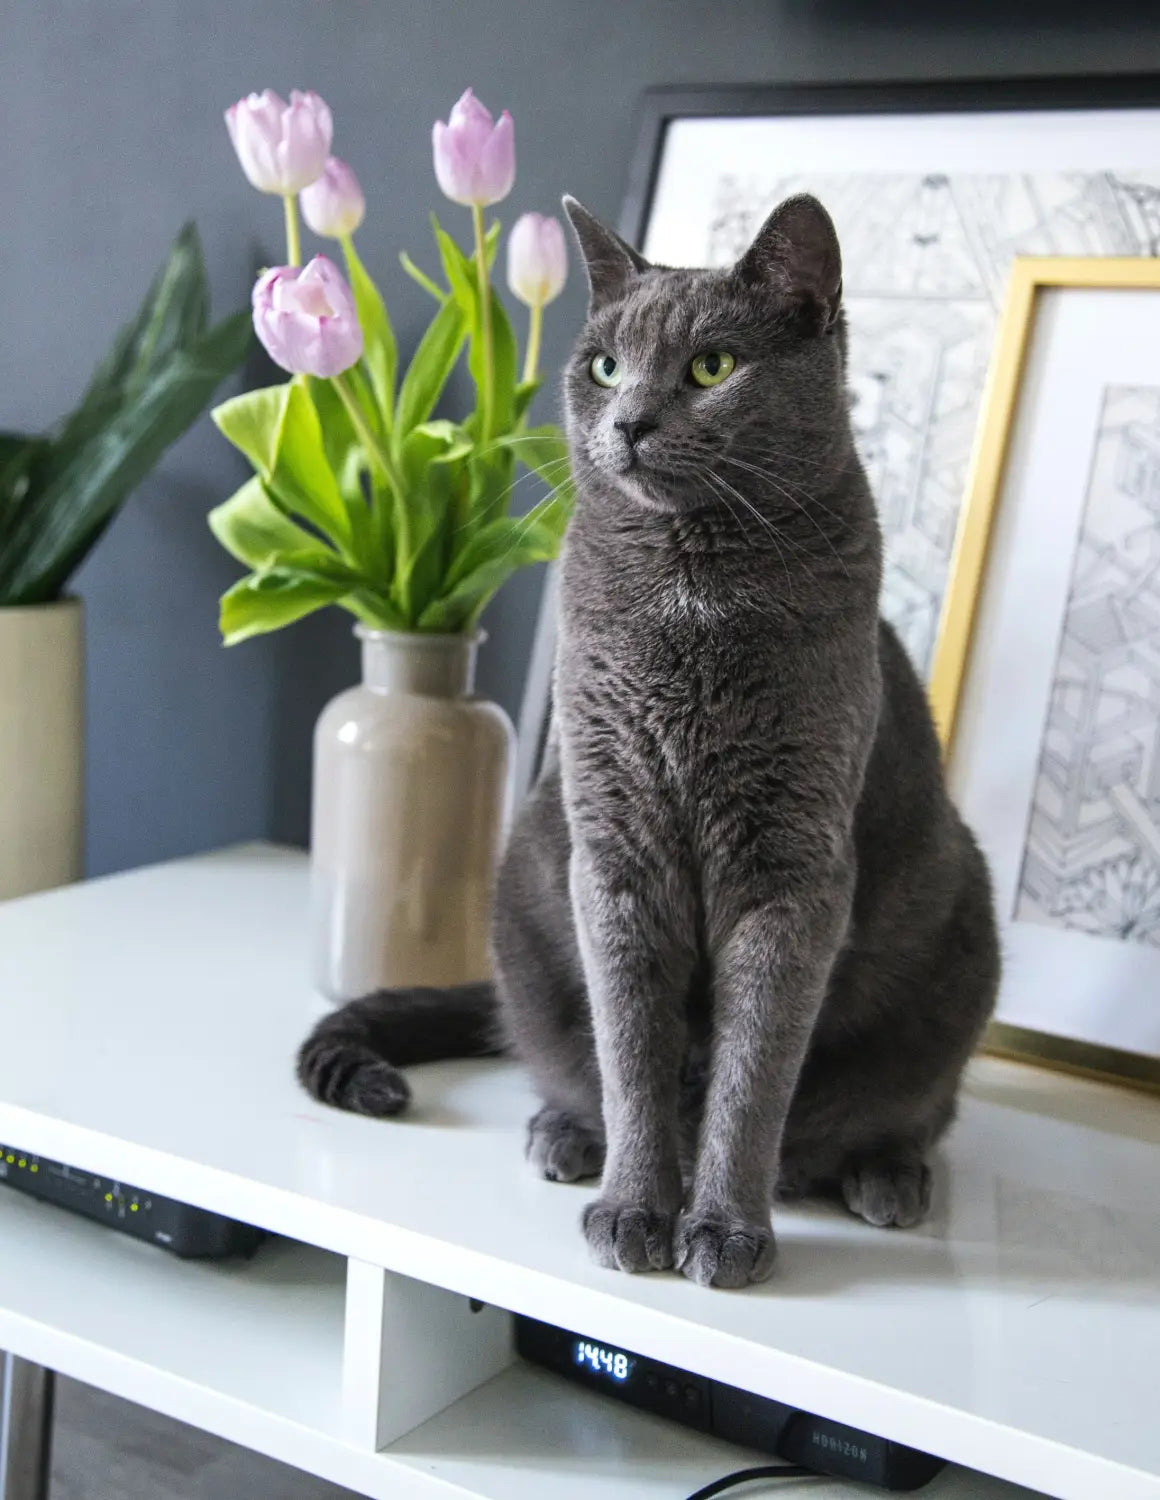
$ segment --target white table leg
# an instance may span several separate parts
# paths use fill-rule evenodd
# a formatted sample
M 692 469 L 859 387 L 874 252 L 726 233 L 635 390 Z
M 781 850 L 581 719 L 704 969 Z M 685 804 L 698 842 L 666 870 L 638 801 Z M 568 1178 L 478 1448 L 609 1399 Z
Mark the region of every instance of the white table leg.
M 55 1378 L 54 1372 L 8 1353 L 0 1352 L 0 1500 L 48 1500 L 49 1495 Z

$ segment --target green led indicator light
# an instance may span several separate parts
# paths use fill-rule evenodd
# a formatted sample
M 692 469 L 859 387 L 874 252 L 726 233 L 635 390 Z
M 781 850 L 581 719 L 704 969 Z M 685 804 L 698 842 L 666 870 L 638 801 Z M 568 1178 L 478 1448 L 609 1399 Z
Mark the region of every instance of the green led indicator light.
M 134 1213 L 138 1212 L 139 1207 L 137 1203 L 130 1204 L 130 1211 Z
M 18 1162 L 18 1167 L 22 1169 L 26 1167 L 27 1164 L 26 1159 L 21 1158 Z
M 112 1193 L 106 1193 L 104 1201 L 107 1203 L 112 1203 L 113 1199 Z
M 39 1169 L 38 1164 L 33 1164 L 29 1169 L 32 1174 L 38 1173 Z
M 6 1163 L 12 1164 L 15 1160 L 14 1154 L 9 1154 L 5 1156 Z

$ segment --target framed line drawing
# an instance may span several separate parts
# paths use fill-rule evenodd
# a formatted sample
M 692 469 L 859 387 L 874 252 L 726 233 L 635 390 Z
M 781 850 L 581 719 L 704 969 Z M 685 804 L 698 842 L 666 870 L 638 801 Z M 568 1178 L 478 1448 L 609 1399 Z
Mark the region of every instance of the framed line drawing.
M 772 206 L 792 192 L 813 191 L 832 211 L 842 244 L 855 432 L 878 502 L 887 545 L 883 606 L 925 678 L 929 678 L 982 395 L 1010 267 L 1016 255 L 1151 256 L 1160 253 L 1160 74 L 1123 77 L 650 90 L 644 95 L 619 232 L 661 264 L 722 265 L 737 257 Z M 553 608 L 548 588 L 522 716 L 518 791 L 524 791 L 537 763 L 549 693 Z
M 1006 960 L 1004 985 L 987 1045 L 993 1050 L 1160 1089 L 1160 260 L 1031 257 L 1016 261 L 986 396 L 931 681 L 932 702 L 949 754 L 950 789 L 991 863 Z

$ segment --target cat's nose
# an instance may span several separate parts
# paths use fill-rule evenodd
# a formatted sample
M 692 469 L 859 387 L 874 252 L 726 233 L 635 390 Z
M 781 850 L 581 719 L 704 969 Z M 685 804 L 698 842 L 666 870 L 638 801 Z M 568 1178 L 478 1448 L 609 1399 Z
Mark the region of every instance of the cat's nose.
M 613 426 L 622 433 L 630 448 L 634 448 L 643 436 L 655 430 L 658 425 L 656 421 L 648 418 L 616 421 Z

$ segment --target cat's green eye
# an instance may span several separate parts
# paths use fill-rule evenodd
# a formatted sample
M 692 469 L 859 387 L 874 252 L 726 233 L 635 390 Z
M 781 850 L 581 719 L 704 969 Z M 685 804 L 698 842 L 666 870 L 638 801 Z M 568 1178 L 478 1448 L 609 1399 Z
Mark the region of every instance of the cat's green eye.
M 614 388 L 621 383 L 622 371 L 617 359 L 609 353 L 603 352 L 594 356 L 590 364 L 590 372 L 595 382 L 605 388 Z
M 735 358 L 727 351 L 711 351 L 699 355 L 693 359 L 690 368 L 692 379 L 700 386 L 708 388 L 721 384 L 735 369 Z

